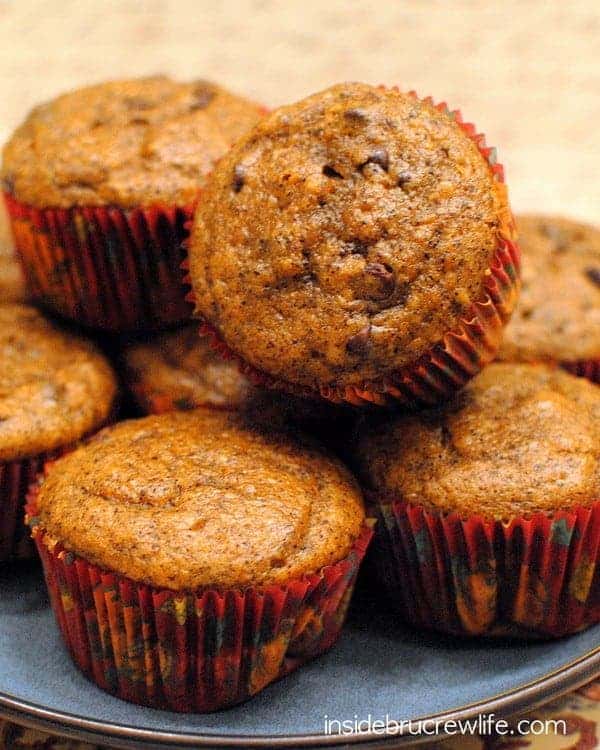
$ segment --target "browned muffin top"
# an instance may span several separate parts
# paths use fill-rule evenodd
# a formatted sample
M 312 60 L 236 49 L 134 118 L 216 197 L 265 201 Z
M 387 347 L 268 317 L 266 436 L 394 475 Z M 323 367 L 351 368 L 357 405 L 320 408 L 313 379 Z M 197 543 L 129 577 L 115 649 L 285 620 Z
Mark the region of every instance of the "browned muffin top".
M 303 386 L 360 384 L 367 379 L 379 378 L 418 358 L 456 324 L 474 300 L 481 296 L 484 275 L 496 250 L 499 225 L 509 216 L 504 185 L 498 182 L 476 146 L 450 116 L 409 95 L 356 83 L 337 85 L 300 102 L 274 111 L 238 142 L 215 169 L 197 213 L 190 250 L 192 280 L 199 312 L 216 327 L 229 346 L 258 369 Z
M 99 427 L 110 415 L 117 389 L 116 379 L 108 363 L 92 344 L 57 328 L 34 309 L 23 305 L 0 305 L 0 461 L 9 461 L 28 457 L 71 444 Z
M 164 333 L 147 342 L 132 345 L 124 351 L 126 381 L 133 391 L 140 406 L 148 412 L 155 412 L 158 406 L 161 411 L 173 409 L 190 409 L 204 405 L 226 408 L 237 408 L 245 402 L 251 390 L 249 382 L 239 371 L 235 363 L 225 360 L 210 347 L 207 339 L 200 336 L 197 324 L 172 332 Z M 160 406 L 164 401 L 165 409 Z
M 40 524 L 54 540 L 94 563 L 139 581 L 178 590 L 209 586 L 232 587 L 284 582 L 344 558 L 363 527 L 364 513 L 360 492 L 353 478 L 340 463 L 298 439 L 248 426 L 239 414 L 201 409 L 190 412 L 178 412 L 121 423 L 104 431 L 86 445 L 56 463 L 41 487 L 38 503 Z
M 163 75 L 139 79 L 107 82 L 70 92 L 35 108 L 4 148 L 2 173 L 6 188 L 22 201 L 39 207 L 112 204 L 127 207 L 160 203 L 183 206 L 192 202 L 214 164 L 241 135 L 259 119 L 262 110 L 255 104 L 206 81 L 178 83 Z
M 438 511 L 455 512 L 462 516 L 477 514 L 500 519 L 541 511 L 550 512 L 600 500 L 600 388 L 585 380 L 543 365 L 511 364 L 492 364 L 476 378 L 447 407 L 384 421 L 370 429 L 364 427 L 357 451 L 358 463 L 366 484 L 382 496 L 394 497 Z
M 519 217 L 518 226 L 523 257 L 523 277 L 521 297 L 505 334 L 499 357 L 511 361 L 572 361 L 600 358 L 600 230 L 588 225 L 559 217 L 532 215 Z

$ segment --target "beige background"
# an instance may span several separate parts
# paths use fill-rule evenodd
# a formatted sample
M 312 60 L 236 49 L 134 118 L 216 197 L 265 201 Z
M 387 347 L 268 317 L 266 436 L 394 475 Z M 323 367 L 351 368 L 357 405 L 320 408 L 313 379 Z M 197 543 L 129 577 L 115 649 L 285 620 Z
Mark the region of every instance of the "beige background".
M 493 2 L 470 0 L 417 0 L 366 2 L 347 0 L 223 0 L 126 0 L 122 2 L 94 0 L 0 1 L 1 143 L 34 103 L 73 86 L 105 78 L 166 71 L 182 78 L 211 77 L 273 105 L 297 98 L 342 79 L 395 83 L 456 105 L 485 132 L 505 163 L 514 206 L 518 210 L 544 210 L 569 214 L 600 222 L 600 3 L 596 0 L 497 0 Z

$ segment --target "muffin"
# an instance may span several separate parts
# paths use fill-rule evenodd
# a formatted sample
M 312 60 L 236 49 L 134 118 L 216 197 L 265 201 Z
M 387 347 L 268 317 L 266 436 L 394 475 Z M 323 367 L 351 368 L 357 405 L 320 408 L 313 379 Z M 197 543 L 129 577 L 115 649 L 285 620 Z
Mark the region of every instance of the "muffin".
M 20 267 L 16 259 L 7 215 L 4 207 L 0 202 L 0 304 L 12 302 L 19 302 L 24 300 L 25 296 L 23 275 Z
M 190 281 L 197 314 L 205 321 L 205 329 L 228 355 L 238 357 L 246 374 L 257 383 L 338 401 L 431 403 L 459 388 L 495 355 L 502 329 L 514 305 L 518 284 L 518 251 L 512 240 L 513 225 L 501 168 L 472 125 L 463 124 L 459 114 L 410 94 L 356 83 L 338 85 L 271 113 L 246 134 L 216 166 L 198 207 L 189 244 Z
M 524 262 L 522 294 L 512 319 L 505 331 L 503 343 L 498 356 L 501 360 L 522 362 L 533 361 L 558 363 L 575 374 L 585 376 L 596 382 L 600 382 L 600 230 L 586 224 L 554 216 L 530 215 L 518 217 L 518 227 Z
M 259 119 L 262 108 L 205 80 L 181 84 L 163 76 L 103 83 L 67 93 L 34 109 L 4 147 L 2 177 L 18 251 L 32 299 L 60 315 L 95 328 L 115 331 L 152 329 L 188 319 L 191 309 L 185 298 L 180 265 L 186 254 L 181 245 L 187 234 L 186 226 L 208 173 L 235 140 Z
M 28 556 L 32 550 L 22 519 L 26 492 L 47 459 L 60 454 L 107 422 L 111 415 L 116 395 L 116 379 L 108 363 L 92 344 L 58 329 L 33 308 L 14 304 L 0 305 L 0 560 Z
M 41 556 L 56 618 L 76 665 L 97 685 L 121 698 L 144 705 L 179 711 L 210 711 L 245 700 L 269 684 L 330 647 L 339 635 L 359 564 L 371 535 L 358 486 L 344 466 L 298 437 L 251 427 L 238 413 L 201 409 L 130 420 L 108 428 L 87 444 L 51 465 L 29 500 L 28 517 Z
M 357 468 L 379 521 L 373 548 L 379 574 L 392 600 L 407 620 L 418 626 L 461 635 L 510 635 L 559 637 L 600 621 L 600 388 L 585 380 L 541 364 L 491 364 L 447 405 L 415 415 L 400 415 L 363 428 L 356 449 Z
M 191 410 L 202 406 L 211 408 L 242 411 L 250 420 L 286 429 L 299 429 L 317 438 L 335 452 L 342 452 L 348 435 L 355 421 L 349 407 L 255 387 L 241 374 L 235 362 L 223 358 L 211 348 L 207 339 L 199 337 L 197 326 L 191 325 L 176 331 L 159 334 L 149 341 L 129 343 L 120 354 L 124 382 L 133 397 L 136 406 L 142 414 L 159 414 L 175 410 Z
M 225 409 L 237 409 L 243 406 L 253 389 L 249 382 L 240 372 L 235 363 L 224 359 L 211 349 L 206 339 L 200 337 L 196 324 L 176 331 L 161 334 L 148 341 L 132 343 L 124 348 L 122 355 L 125 382 L 141 411 L 146 414 L 158 414 L 175 410 L 188 410 L 203 406 Z

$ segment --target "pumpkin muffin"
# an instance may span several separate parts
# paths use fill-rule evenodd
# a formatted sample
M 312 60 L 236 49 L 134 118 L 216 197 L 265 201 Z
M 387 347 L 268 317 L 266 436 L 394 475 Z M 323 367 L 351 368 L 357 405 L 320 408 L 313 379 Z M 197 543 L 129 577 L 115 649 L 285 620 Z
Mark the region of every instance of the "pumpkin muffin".
M 358 486 L 343 465 L 301 438 L 250 426 L 240 414 L 203 409 L 142 418 L 108 428 L 87 444 L 50 466 L 28 509 L 60 627 L 77 665 L 102 688 L 134 702 L 182 711 L 210 711 L 246 699 L 274 680 L 331 646 L 340 630 L 356 574 L 370 535 Z M 75 624 L 84 618 L 88 625 L 84 640 Z M 101 598 L 92 594 L 97 580 L 104 584 Z M 108 642 L 97 635 L 110 632 Z M 106 617 L 116 607 L 116 617 Z
M 32 298 L 60 314 L 93 327 L 114 330 L 149 329 L 187 319 L 191 309 L 183 298 L 180 266 L 185 254 L 181 245 L 187 235 L 186 224 L 212 166 L 242 134 L 260 118 L 262 108 L 207 81 L 180 83 L 163 76 L 106 82 L 67 93 L 34 109 L 5 146 L 3 153 L 2 178 L 17 245 Z
M 435 401 L 461 385 L 495 354 L 501 330 L 516 300 L 518 257 L 512 238 L 512 221 L 500 165 L 472 126 L 463 125 L 458 113 L 398 91 L 351 83 L 337 85 L 295 104 L 275 110 L 245 135 L 217 165 L 196 213 L 190 244 L 190 276 L 197 313 L 207 322 L 206 330 L 242 361 L 246 372 L 268 385 L 338 400 L 384 402 L 388 396 L 407 402 Z
M 374 549 L 380 573 L 393 599 L 411 623 L 448 632 L 475 635 L 504 633 L 558 637 L 600 621 L 600 567 L 598 544 L 600 525 L 600 388 L 554 367 L 524 364 L 492 364 L 446 406 L 363 426 L 356 453 L 357 467 L 379 518 Z
M 210 347 L 206 339 L 199 336 L 197 324 L 175 331 L 161 334 L 146 342 L 129 344 L 122 353 L 125 382 L 142 412 L 146 414 L 157 414 L 174 410 L 188 410 L 203 406 L 227 409 L 238 409 L 246 402 L 253 389 L 247 379 L 242 375 L 234 362 L 225 360 Z
M 350 407 L 255 387 L 241 374 L 235 362 L 226 360 L 213 350 L 206 339 L 199 336 L 197 326 L 189 326 L 177 331 L 160 334 L 149 341 L 132 343 L 125 347 L 121 354 L 124 381 L 142 414 L 159 414 L 175 410 L 190 410 L 203 406 L 212 408 L 243 411 L 249 420 L 286 429 L 298 428 L 317 438 L 336 452 L 343 449 L 347 435 L 354 422 Z
M 16 556 L 25 556 L 29 550 L 22 522 L 23 506 L 27 490 L 48 457 L 60 454 L 84 437 L 94 432 L 110 418 L 116 395 L 116 379 L 108 363 L 92 344 L 59 329 L 31 307 L 13 304 L 0 305 L 0 559 Z
M 530 215 L 518 217 L 520 243 L 523 253 L 523 279 L 521 296 L 513 317 L 505 332 L 498 358 L 508 361 L 535 361 L 560 363 L 570 371 L 600 382 L 600 230 L 582 223 L 554 216 Z

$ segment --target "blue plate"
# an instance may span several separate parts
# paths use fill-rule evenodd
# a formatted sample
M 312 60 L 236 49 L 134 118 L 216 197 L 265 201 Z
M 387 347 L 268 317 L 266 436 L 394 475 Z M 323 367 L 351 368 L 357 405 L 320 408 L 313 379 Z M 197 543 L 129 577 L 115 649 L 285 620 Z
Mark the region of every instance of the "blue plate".
M 386 720 L 413 720 L 424 717 L 465 718 L 484 712 L 505 715 L 534 707 L 560 693 L 580 685 L 600 673 L 600 625 L 561 641 L 524 643 L 513 641 L 460 640 L 416 632 L 401 625 L 384 603 L 377 604 L 364 593 L 355 598 L 349 623 L 339 643 L 331 652 L 263 691 L 254 699 L 238 707 L 208 715 L 183 715 L 140 708 L 109 696 L 87 681 L 72 665 L 60 639 L 49 608 L 40 571 L 36 567 L 14 568 L 0 572 L 0 714 L 27 724 L 66 735 L 119 747 L 160 746 L 231 747 L 321 746 L 376 739 L 387 747 L 424 739 L 405 734 L 382 740 L 381 735 L 365 733 L 352 736 L 324 735 L 325 720 Z

